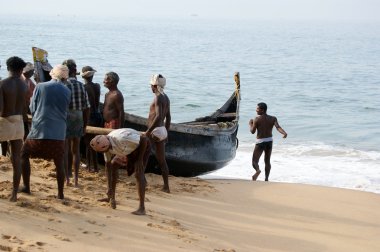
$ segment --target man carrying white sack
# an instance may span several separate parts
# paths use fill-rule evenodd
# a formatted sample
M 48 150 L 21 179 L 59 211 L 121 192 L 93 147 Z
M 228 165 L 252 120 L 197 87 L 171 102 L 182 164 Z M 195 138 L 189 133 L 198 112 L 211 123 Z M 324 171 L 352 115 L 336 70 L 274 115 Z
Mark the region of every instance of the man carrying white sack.
M 106 201 L 108 201 L 114 210 L 116 207 L 115 192 L 118 178 L 118 174 L 116 171 L 122 166 L 127 166 L 128 175 L 135 173 L 139 198 L 139 209 L 131 213 L 138 215 L 145 215 L 145 207 L 144 202 L 145 196 L 146 180 L 144 175 L 146 166 L 150 153 L 150 146 L 148 138 L 138 131 L 128 128 L 115 129 L 107 135 L 97 135 L 91 140 L 90 145 L 95 151 L 104 153 L 107 168 L 112 170 L 112 176 L 108 178 L 108 188 Z
M 155 95 L 152 103 L 150 107 L 148 119 L 148 129 L 144 134 L 150 138 L 152 146 L 155 151 L 155 156 L 158 162 L 158 164 L 161 170 L 164 183 L 162 191 L 170 193 L 169 185 L 168 180 L 169 170 L 166 162 L 165 155 L 165 145 L 167 141 L 168 132 L 170 125 L 171 121 L 170 106 L 170 101 L 168 97 L 164 92 L 164 88 L 166 84 L 166 79 L 160 74 L 152 75 L 150 83 L 152 91 Z

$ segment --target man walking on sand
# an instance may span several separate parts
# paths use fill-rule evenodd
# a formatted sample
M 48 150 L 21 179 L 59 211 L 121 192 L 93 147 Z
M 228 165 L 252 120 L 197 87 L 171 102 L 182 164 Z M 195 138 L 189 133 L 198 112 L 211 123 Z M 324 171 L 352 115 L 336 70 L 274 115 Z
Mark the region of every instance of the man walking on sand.
M 160 74 L 156 74 L 151 77 L 150 83 L 152 91 L 155 95 L 153 101 L 150 106 L 149 114 L 148 119 L 148 128 L 144 135 L 149 137 L 154 150 L 155 150 L 155 155 L 162 173 L 164 183 L 162 191 L 170 193 L 168 178 L 169 172 L 165 157 L 165 145 L 167 140 L 167 136 L 171 121 L 170 106 L 170 101 L 168 97 L 164 92 L 164 88 L 166 84 L 166 79 Z
M 253 182 L 257 179 L 261 172 L 258 162 L 263 152 L 264 152 L 265 172 L 265 181 L 268 181 L 271 168 L 270 157 L 271 159 L 272 147 L 273 143 L 272 132 L 273 127 L 276 127 L 277 131 L 283 135 L 283 139 L 287 137 L 287 133 L 282 129 L 278 122 L 276 117 L 268 115 L 266 112 L 267 110 L 267 105 L 264 103 L 258 103 L 256 110 L 258 116 L 256 118 L 249 121 L 250 131 L 253 135 L 257 131 L 257 135 L 256 144 L 253 153 L 252 161 L 252 165 L 256 172 L 252 177 Z
M 23 142 L 24 132 L 23 116 L 27 93 L 27 88 L 24 81 L 21 77 L 22 72 L 26 64 L 21 58 L 15 56 L 8 59 L 6 62 L 9 73 L 9 77 L 1 81 L 0 82 L 0 141 L 10 141 L 11 151 L 11 160 L 13 168 L 13 189 L 10 201 L 17 201 L 17 196 L 18 187 L 21 177 L 21 170 L 20 155 Z

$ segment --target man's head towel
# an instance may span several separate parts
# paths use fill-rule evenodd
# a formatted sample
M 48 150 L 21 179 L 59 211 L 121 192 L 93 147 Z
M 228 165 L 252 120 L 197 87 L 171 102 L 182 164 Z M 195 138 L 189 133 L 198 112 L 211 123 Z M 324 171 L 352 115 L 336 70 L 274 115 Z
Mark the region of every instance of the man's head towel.
M 68 79 L 69 69 L 64 65 L 56 65 L 50 72 L 50 77 L 51 75 L 52 79 L 60 80 L 64 79 Z
M 163 90 L 166 85 L 166 78 L 160 74 L 154 74 L 156 75 L 152 75 L 150 82 L 151 85 L 153 85 L 157 86 L 158 91 L 162 94 L 165 92 Z

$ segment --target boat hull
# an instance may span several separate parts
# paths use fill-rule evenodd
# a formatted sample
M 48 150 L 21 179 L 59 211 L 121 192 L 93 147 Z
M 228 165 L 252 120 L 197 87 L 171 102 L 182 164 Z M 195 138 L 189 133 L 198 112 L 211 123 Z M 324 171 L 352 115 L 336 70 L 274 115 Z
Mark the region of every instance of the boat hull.
M 210 125 L 200 126 L 190 126 L 187 124 L 172 124 L 168 134 L 168 139 L 165 150 L 167 163 L 169 168 L 169 174 L 175 176 L 191 177 L 201 175 L 212 172 L 225 166 L 235 158 L 238 140 L 237 141 L 238 123 L 236 122 L 228 128 L 221 128 L 220 125 L 214 124 L 212 128 Z M 126 113 L 124 127 L 131 128 L 141 131 L 146 131 L 146 119 Z M 152 155 L 145 171 L 160 174 L 161 172 L 154 155 Z M 154 153 L 154 145 L 153 150 Z
M 166 160 L 168 164 L 170 175 L 179 176 L 187 177 L 196 176 L 212 172 L 225 166 L 236 156 L 237 141 L 236 136 L 237 130 L 232 135 L 224 135 L 210 136 L 186 134 L 184 133 L 171 131 L 166 146 Z M 148 164 L 147 168 L 147 172 L 161 173 L 154 158 L 152 158 Z

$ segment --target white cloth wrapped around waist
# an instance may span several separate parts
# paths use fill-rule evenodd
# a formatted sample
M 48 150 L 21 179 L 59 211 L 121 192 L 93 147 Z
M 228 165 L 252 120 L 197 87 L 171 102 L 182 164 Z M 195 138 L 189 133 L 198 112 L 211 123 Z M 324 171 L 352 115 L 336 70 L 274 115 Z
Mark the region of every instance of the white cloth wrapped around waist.
M 166 139 L 168 135 L 167 131 L 165 127 L 166 126 L 162 126 L 160 127 L 156 127 L 156 128 L 152 130 L 151 135 L 152 135 L 157 139 L 159 140 L 157 141 L 162 141 Z
M 0 141 L 9 141 L 14 140 L 23 139 L 24 135 L 24 126 L 23 119 L 22 115 L 12 115 L 14 116 L 4 117 L 0 117 Z
M 256 144 L 262 143 L 265 142 L 269 142 L 273 141 L 273 138 L 271 137 L 266 138 L 256 139 Z

